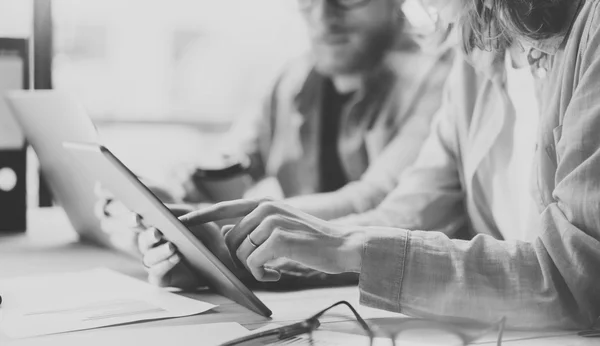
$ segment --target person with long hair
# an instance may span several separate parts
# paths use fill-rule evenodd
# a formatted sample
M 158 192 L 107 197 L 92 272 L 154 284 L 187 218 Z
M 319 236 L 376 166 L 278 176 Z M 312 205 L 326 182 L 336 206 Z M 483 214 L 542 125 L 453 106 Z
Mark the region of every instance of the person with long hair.
M 462 57 L 456 60 L 431 133 L 414 165 L 404 172 L 395 190 L 377 207 L 368 212 L 333 221 L 324 221 L 279 202 L 244 200 L 228 202 L 181 217 L 190 226 L 228 217 L 244 217 L 232 228 L 225 229 L 224 240 L 231 256 L 261 281 L 277 281 L 281 274 L 268 263 L 282 257 L 327 273 L 359 272 L 361 304 L 417 316 L 451 316 L 493 320 L 505 315 L 508 325 L 523 328 L 545 327 L 588 328 L 600 317 L 600 0 L 422 0 L 429 7 L 435 9 L 441 21 L 459 27 L 464 47 Z

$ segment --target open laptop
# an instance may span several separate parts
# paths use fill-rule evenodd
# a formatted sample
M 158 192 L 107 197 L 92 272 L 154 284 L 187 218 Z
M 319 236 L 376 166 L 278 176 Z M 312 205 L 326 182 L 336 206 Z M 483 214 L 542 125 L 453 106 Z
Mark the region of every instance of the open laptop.
M 94 211 L 97 203 L 97 197 L 94 191 L 98 182 L 110 189 L 112 185 L 123 199 L 123 203 L 132 210 L 140 214 L 153 225 L 161 229 L 168 239 L 176 244 L 186 260 L 197 272 L 205 277 L 216 291 L 257 313 L 269 317 L 271 312 L 249 289 L 197 240 L 141 182 L 117 159 L 106 149 L 100 145 L 97 131 L 81 105 L 68 95 L 57 91 L 15 91 L 7 94 L 6 99 L 26 137 L 38 155 L 42 172 L 57 202 L 63 207 L 76 231 L 80 234 L 82 239 L 112 247 L 109 237 L 102 229 Z M 76 149 L 63 147 L 65 142 L 88 143 Z M 123 191 L 131 192 L 123 195 Z M 120 191 L 121 186 L 126 190 Z
M 96 216 L 94 210 L 97 200 L 94 190 L 95 180 L 91 179 L 81 170 L 79 165 L 66 153 L 62 145 L 63 141 L 72 141 L 94 143 L 98 142 L 98 134 L 92 122 L 81 105 L 68 95 L 62 92 L 47 90 L 38 90 L 34 91 L 12 91 L 6 94 L 7 102 L 26 137 L 38 156 L 41 171 L 56 202 L 63 207 L 72 225 L 82 240 L 106 246 L 112 246 L 108 235 L 102 231 L 100 221 Z

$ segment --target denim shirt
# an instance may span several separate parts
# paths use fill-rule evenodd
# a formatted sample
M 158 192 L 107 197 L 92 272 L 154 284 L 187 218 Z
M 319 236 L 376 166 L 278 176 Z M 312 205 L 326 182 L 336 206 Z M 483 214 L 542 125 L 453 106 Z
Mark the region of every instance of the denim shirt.
M 473 66 L 464 59 L 457 59 L 451 72 L 442 107 L 435 120 L 431 133 L 414 165 L 404 172 L 396 189 L 373 211 L 339 220 L 344 223 L 373 226 L 366 229 L 371 233 L 364 247 L 360 281 L 361 303 L 371 306 L 417 316 L 456 316 L 492 321 L 506 315 L 508 325 L 520 328 L 556 327 L 565 328 L 588 328 L 600 315 L 600 0 L 582 0 L 572 2 L 572 24 L 565 35 L 534 43 L 534 49 L 547 54 L 547 58 L 535 65 L 540 121 L 532 189 L 538 209 L 536 227 L 529 230 L 535 240 L 531 242 L 504 240 L 483 197 L 479 166 L 489 157 L 511 102 L 502 84 L 503 74 L 501 69 L 484 70 Z

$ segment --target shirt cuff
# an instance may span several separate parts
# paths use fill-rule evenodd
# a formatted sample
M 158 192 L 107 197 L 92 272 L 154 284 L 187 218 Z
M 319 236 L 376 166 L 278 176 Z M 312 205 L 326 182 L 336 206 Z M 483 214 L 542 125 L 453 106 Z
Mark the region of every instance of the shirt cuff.
M 364 243 L 361 270 L 359 278 L 360 304 L 375 308 L 401 313 L 401 306 L 400 302 L 402 286 L 410 243 L 410 232 L 406 230 L 390 229 L 383 232 L 378 232 L 377 230 L 367 231 L 369 233 L 368 240 Z

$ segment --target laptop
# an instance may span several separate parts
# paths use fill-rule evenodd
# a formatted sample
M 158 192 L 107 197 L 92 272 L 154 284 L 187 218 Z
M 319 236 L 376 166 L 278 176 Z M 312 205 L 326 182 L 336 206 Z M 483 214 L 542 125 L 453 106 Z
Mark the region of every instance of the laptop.
M 271 311 L 217 258 L 155 197 L 109 150 L 100 145 L 97 132 L 92 122 L 82 107 L 69 95 L 56 91 L 15 91 L 7 94 L 6 99 L 26 137 L 38 155 L 41 170 L 52 193 L 59 205 L 63 207 L 71 223 L 82 239 L 113 248 L 108 235 L 103 231 L 94 211 L 97 201 L 95 186 L 100 183 L 124 203 L 130 209 L 138 213 L 151 224 L 161 229 L 167 238 L 175 244 L 182 253 L 184 258 L 198 274 L 206 278 L 216 291 L 262 316 L 271 316 Z M 63 145 L 68 142 L 80 144 Z
M 40 164 L 40 169 L 56 203 L 63 207 L 73 227 L 79 235 L 81 240 L 105 246 L 112 247 L 108 234 L 102 231 L 100 221 L 96 216 L 94 210 L 97 200 L 94 190 L 95 181 L 82 172 L 79 165 L 66 153 L 62 145 L 63 141 L 71 141 L 97 143 L 99 140 L 96 128 L 81 105 L 68 94 L 50 90 L 37 90 L 35 91 L 11 91 L 6 94 L 7 102 L 29 143 L 37 154 Z

